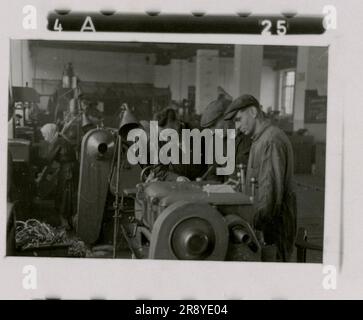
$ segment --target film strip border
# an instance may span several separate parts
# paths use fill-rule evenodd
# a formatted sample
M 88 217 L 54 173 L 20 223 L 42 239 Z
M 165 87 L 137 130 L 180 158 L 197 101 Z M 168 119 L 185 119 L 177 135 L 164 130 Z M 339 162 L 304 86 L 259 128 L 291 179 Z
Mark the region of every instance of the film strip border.
M 72 12 L 69 10 L 56 10 L 48 14 L 48 22 L 47 29 L 51 31 L 62 32 L 121 32 L 178 33 L 221 34 L 296 35 L 304 35 L 323 34 L 329 27 L 336 16 L 336 12 L 327 10 L 320 15 L 301 15 L 291 12 L 282 13 L 278 15 L 257 15 L 247 12 L 243 12 L 233 15 L 210 15 L 202 12 L 182 15 L 180 14 L 169 14 L 157 12 L 146 12 L 142 14 L 120 13 L 113 11 L 87 12 Z M 335 17 L 331 16 L 335 13 Z

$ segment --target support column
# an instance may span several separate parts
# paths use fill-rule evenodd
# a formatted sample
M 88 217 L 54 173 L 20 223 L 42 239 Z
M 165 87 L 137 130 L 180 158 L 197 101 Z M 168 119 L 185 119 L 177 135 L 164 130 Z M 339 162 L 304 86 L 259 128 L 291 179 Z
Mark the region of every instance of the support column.
M 309 130 L 310 134 L 312 134 L 317 141 L 326 141 L 326 123 L 306 123 L 305 118 L 305 100 L 306 90 L 316 90 L 319 96 L 327 96 L 327 80 L 328 62 L 327 47 L 298 47 L 297 68 L 295 90 L 294 113 L 293 121 L 294 119 L 294 123 L 293 129 L 296 130 L 304 128 Z
M 182 79 L 181 75 L 182 71 L 182 60 L 176 59 L 172 59 L 170 64 L 171 74 L 171 83 L 170 87 L 171 91 L 171 99 L 177 101 L 177 102 L 181 100 Z
M 196 65 L 196 95 L 195 108 L 197 114 L 201 114 L 206 106 L 211 102 L 217 98 L 217 92 L 219 77 L 219 50 L 197 50 Z
M 250 94 L 260 100 L 261 74 L 262 74 L 263 52 L 263 46 L 245 45 L 235 45 L 234 66 L 234 74 L 235 90 L 232 94 L 235 98 L 243 94 Z
M 307 87 L 307 76 L 309 56 L 309 47 L 299 47 L 298 46 L 296 75 L 294 104 L 293 119 L 293 130 L 295 131 L 304 128 L 305 101 L 305 91 Z
M 29 46 L 29 42 L 26 40 L 14 40 L 10 42 L 10 50 L 11 70 L 10 68 L 11 76 L 11 86 L 21 86 L 25 87 L 27 83 L 29 87 L 32 87 L 33 69 L 33 65 Z
M 309 50 L 308 78 L 307 85 L 307 89 L 316 89 L 319 95 L 327 95 L 328 68 L 328 47 L 310 47 Z

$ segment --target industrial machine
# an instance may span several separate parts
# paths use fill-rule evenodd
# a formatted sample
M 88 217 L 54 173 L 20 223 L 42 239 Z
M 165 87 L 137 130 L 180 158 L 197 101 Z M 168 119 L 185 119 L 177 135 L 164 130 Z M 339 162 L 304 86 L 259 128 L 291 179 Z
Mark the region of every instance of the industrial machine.
M 137 120 L 125 109 L 122 113 L 119 129 L 98 127 L 87 132 L 83 137 L 80 154 L 80 176 L 78 194 L 76 230 L 79 238 L 92 247 L 99 239 L 106 215 L 111 213 L 113 220 L 113 256 L 116 257 L 122 238 L 135 259 L 199 260 L 230 261 L 274 261 L 276 254 L 276 248 L 264 244 L 263 234 L 253 229 L 254 208 L 253 208 L 256 183 L 254 179 L 245 181 L 245 167 L 238 165 L 237 179 L 229 179 L 224 183 L 208 180 L 208 173 L 213 166 L 199 178 L 194 181 L 167 166 L 158 164 L 149 166 L 129 165 L 126 157 L 128 146 L 125 136 L 131 129 L 139 126 Z M 10 164 L 29 162 L 29 143 L 19 139 L 9 140 Z M 306 260 L 306 250 L 321 250 L 322 248 L 307 242 L 306 230 L 300 230 L 296 243 L 298 260 L 302 262 Z M 13 239 L 15 214 L 14 205 L 9 205 L 8 210 L 8 254 L 14 251 Z M 16 170 L 9 170 L 10 173 L 16 174 Z M 24 184 L 25 179 L 17 179 Z
M 139 259 L 222 260 L 259 261 L 263 259 L 264 245 L 262 236 L 252 229 L 253 213 L 253 201 L 255 181 L 249 182 L 251 193 L 247 195 L 244 168 L 240 165 L 237 180 L 229 180 L 223 184 L 201 178 L 193 181 L 169 171 L 165 165 L 161 171 L 159 165 L 144 168 L 140 175 L 140 181 L 131 188 L 124 188 L 125 173 L 124 167 L 127 147 L 123 138 L 130 128 L 137 128 L 137 120 L 126 110 L 123 115 L 118 133 L 104 128 L 93 129 L 87 133 L 82 142 L 80 183 L 78 197 L 78 222 L 77 233 L 80 238 L 90 244 L 95 243 L 99 235 L 104 212 L 107 211 L 106 200 L 108 194 L 112 194 L 114 199 L 112 211 L 114 220 L 114 258 L 121 235 L 125 239 L 133 257 Z
M 263 247 L 263 241 L 255 232 L 251 226 L 253 217 L 252 203 L 253 199 L 247 195 L 236 191 L 228 185 L 215 184 L 207 181 L 156 181 L 137 184 L 136 190 L 124 190 L 124 197 L 135 197 L 135 213 L 122 225 L 123 233 L 135 258 L 163 259 L 176 260 L 221 260 L 260 261 Z

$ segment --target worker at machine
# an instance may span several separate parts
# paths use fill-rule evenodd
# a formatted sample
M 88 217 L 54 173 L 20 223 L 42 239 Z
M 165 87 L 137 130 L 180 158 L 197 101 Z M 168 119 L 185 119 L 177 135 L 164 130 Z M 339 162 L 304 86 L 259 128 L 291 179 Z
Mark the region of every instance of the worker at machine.
M 162 180 L 174 180 L 178 177 L 186 178 L 186 180 L 194 180 L 204 174 L 206 167 L 203 163 L 199 164 L 182 164 L 182 143 L 180 139 L 179 143 L 180 151 L 180 160 L 178 164 L 174 164 L 164 165 L 160 163 L 156 165 L 147 165 L 154 172 L 153 176 L 157 176 L 157 179 Z M 179 119 L 176 111 L 174 107 L 170 106 L 155 115 L 155 121 L 158 121 L 158 128 L 159 132 L 165 129 L 172 129 L 178 132 L 182 137 L 181 133 L 183 129 L 189 129 L 188 125 Z M 147 121 L 141 120 L 140 122 L 141 126 L 146 132 L 148 140 L 150 139 L 150 126 Z M 159 150 L 168 141 L 159 141 L 158 146 Z M 190 153 L 190 158 L 193 158 L 193 151 L 191 148 Z M 146 169 L 145 173 L 149 173 L 151 171 Z
M 178 115 L 176 110 L 174 106 L 169 106 L 163 110 L 157 115 L 158 125 L 159 125 L 161 129 L 173 129 L 180 133 L 182 129 L 186 128 L 186 127 L 185 123 L 178 118 Z
M 284 132 L 275 126 L 265 117 L 260 105 L 256 98 L 251 95 L 242 95 L 233 101 L 226 111 L 224 119 L 229 120 L 234 119 L 236 129 L 247 135 L 251 136 L 252 142 L 248 163 L 247 172 L 247 182 L 252 179 L 257 179 L 258 188 L 255 197 L 255 208 L 254 225 L 256 229 L 263 232 L 264 240 L 266 244 L 275 245 L 277 249 L 277 260 L 284 261 L 289 261 L 293 249 L 296 232 L 296 197 L 292 187 L 293 165 L 293 153 L 291 144 Z
M 53 123 L 48 123 L 41 128 L 41 132 L 44 138 L 49 144 L 47 155 L 47 160 L 49 164 L 56 162 L 59 164 L 55 200 L 55 207 L 59 215 L 62 225 L 68 229 L 70 229 L 72 225 L 72 219 L 76 211 L 78 175 L 78 164 L 76 157 L 75 147 L 72 143 L 72 139 L 73 133 L 69 130 L 65 130 L 68 128 L 67 124 L 60 134 L 58 131 L 57 125 Z
M 102 120 L 102 115 L 100 111 L 98 110 L 96 106 L 97 106 L 95 102 L 90 102 L 86 104 L 85 104 L 83 108 L 82 109 L 82 130 L 83 134 L 85 134 L 89 131 L 96 128 L 101 124 Z
M 225 132 L 227 128 L 231 128 L 233 124 L 231 120 L 226 122 L 224 119 L 224 114 L 232 101 L 231 97 L 226 93 L 223 89 L 219 88 L 219 95 L 217 100 L 211 102 L 205 109 L 201 117 L 201 122 L 200 124 L 203 129 L 207 128 L 211 130 L 220 129 L 224 129 Z M 235 142 L 236 144 L 235 151 L 236 149 L 235 158 L 236 156 L 235 163 L 237 164 L 241 164 L 246 167 L 248 162 L 248 158 L 251 145 L 251 139 L 239 130 L 236 134 Z M 218 181 L 223 179 L 223 176 L 217 176 L 213 170 L 213 165 L 209 167 L 207 179 L 218 180 Z

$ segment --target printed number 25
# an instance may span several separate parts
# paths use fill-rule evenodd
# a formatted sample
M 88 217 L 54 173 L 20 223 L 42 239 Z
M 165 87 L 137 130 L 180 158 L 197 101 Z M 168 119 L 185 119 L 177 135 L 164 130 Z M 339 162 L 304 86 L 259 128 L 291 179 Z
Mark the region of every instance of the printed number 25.
M 277 20 L 277 33 L 278 35 L 282 35 L 286 34 L 287 31 L 286 22 L 285 20 Z M 264 27 L 261 33 L 263 35 L 271 35 L 271 31 L 272 24 L 271 20 L 263 20 L 261 24 Z

